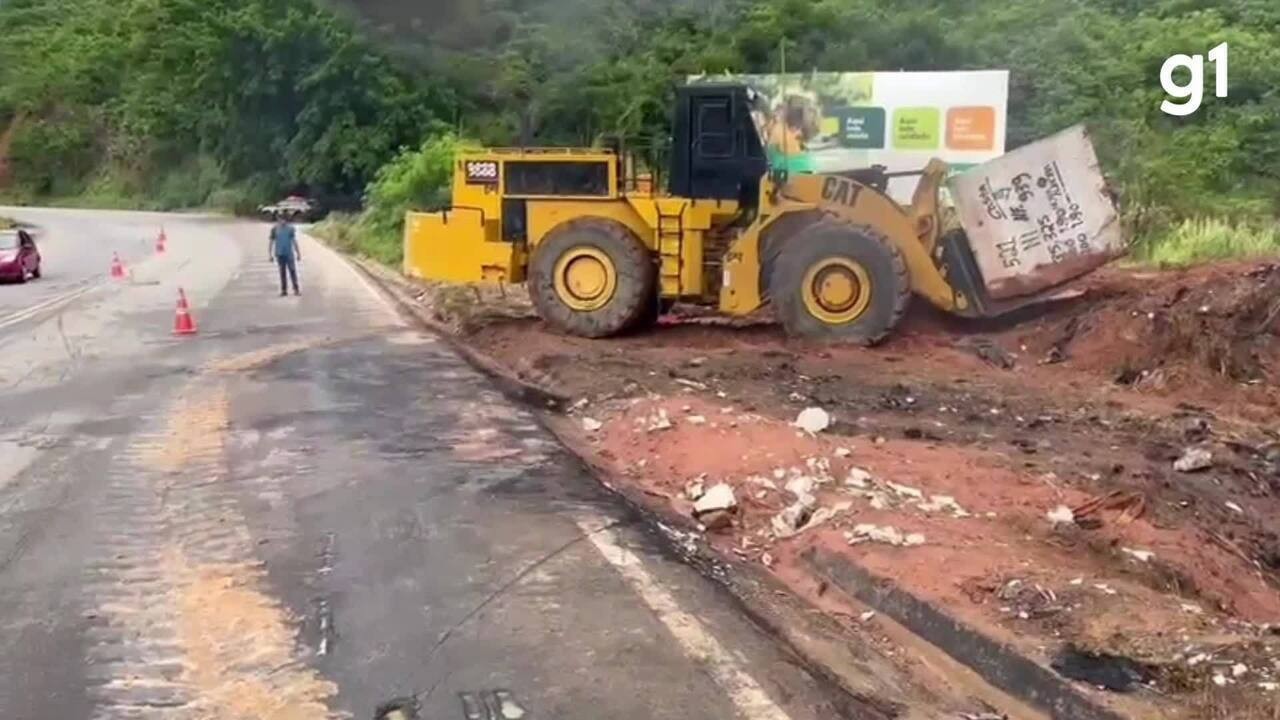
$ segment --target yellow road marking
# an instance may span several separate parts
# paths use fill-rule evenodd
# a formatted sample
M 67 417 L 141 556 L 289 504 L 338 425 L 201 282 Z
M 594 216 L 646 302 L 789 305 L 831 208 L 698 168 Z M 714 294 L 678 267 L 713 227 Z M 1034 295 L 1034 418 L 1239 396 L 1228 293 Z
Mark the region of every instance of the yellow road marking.
M 347 716 L 328 707 L 339 689 L 306 664 L 298 638 L 296 618 L 267 590 L 267 578 L 246 523 L 231 494 L 219 484 L 225 480 L 224 451 L 229 423 L 227 391 L 222 381 L 205 375 L 199 382 L 209 387 L 188 389 L 170 408 L 162 434 L 152 442 L 134 444 L 133 453 L 141 470 L 136 482 L 147 485 L 161 500 L 151 520 L 164 528 L 157 536 L 131 553 L 130 562 L 143 566 L 154 555 L 162 561 L 148 565 L 157 578 L 147 591 L 116 593 L 99 604 L 99 612 L 126 633 L 114 641 L 133 648 L 173 641 L 168 660 L 182 669 L 173 681 L 138 676 L 122 669 L 105 686 L 125 698 L 154 686 L 179 688 L 186 703 L 175 716 L 214 720 L 336 720 Z M 251 367 L 253 358 L 242 356 L 231 367 Z

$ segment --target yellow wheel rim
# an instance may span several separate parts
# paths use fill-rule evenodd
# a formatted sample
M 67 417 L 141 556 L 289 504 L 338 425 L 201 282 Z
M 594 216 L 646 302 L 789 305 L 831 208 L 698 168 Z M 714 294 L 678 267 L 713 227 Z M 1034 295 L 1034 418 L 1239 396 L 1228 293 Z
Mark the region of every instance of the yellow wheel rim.
M 576 311 L 588 312 L 598 310 L 607 305 L 613 297 L 617 286 L 617 272 L 612 260 L 602 251 L 593 247 L 579 246 L 566 251 L 557 261 L 554 272 L 554 282 L 557 295 L 564 304 Z
M 814 317 L 827 324 L 834 325 L 851 323 L 862 316 L 870 305 L 873 287 L 870 275 L 860 263 L 845 257 L 832 257 L 823 259 L 813 264 L 806 274 L 801 290 L 807 311 Z

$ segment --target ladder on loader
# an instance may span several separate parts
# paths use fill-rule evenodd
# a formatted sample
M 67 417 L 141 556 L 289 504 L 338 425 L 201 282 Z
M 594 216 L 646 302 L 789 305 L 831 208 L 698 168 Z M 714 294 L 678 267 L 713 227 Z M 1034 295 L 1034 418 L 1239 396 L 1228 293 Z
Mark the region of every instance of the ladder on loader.
M 687 202 L 680 202 L 678 214 L 669 212 L 671 205 L 658 202 L 657 207 L 657 231 L 658 251 L 660 259 L 660 290 L 664 295 L 682 295 L 683 262 L 684 220 L 685 212 L 688 206 Z

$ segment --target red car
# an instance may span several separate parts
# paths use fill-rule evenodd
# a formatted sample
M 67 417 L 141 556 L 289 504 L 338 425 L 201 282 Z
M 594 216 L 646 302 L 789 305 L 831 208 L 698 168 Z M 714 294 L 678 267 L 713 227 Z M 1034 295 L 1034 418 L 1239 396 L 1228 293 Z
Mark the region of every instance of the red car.
M 25 230 L 17 230 L 0 230 L 0 280 L 5 280 L 25 283 L 28 277 L 41 278 L 41 257 L 34 240 Z

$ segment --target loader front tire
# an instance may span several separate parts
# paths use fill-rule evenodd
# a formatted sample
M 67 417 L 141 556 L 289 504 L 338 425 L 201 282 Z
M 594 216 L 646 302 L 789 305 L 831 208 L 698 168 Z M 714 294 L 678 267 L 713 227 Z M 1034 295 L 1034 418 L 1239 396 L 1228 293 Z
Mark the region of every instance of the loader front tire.
M 569 221 L 552 230 L 535 250 L 530 266 L 530 295 L 540 317 L 549 324 L 569 334 L 592 338 L 616 335 L 637 325 L 653 303 L 656 291 L 656 266 L 649 250 L 624 225 L 604 219 L 584 218 Z
M 909 271 L 899 249 L 885 236 L 871 227 L 851 225 L 832 219 L 814 223 L 783 243 L 778 250 L 770 271 L 769 294 L 776 313 L 790 335 L 870 345 L 881 343 L 897 326 L 905 314 L 911 295 Z

